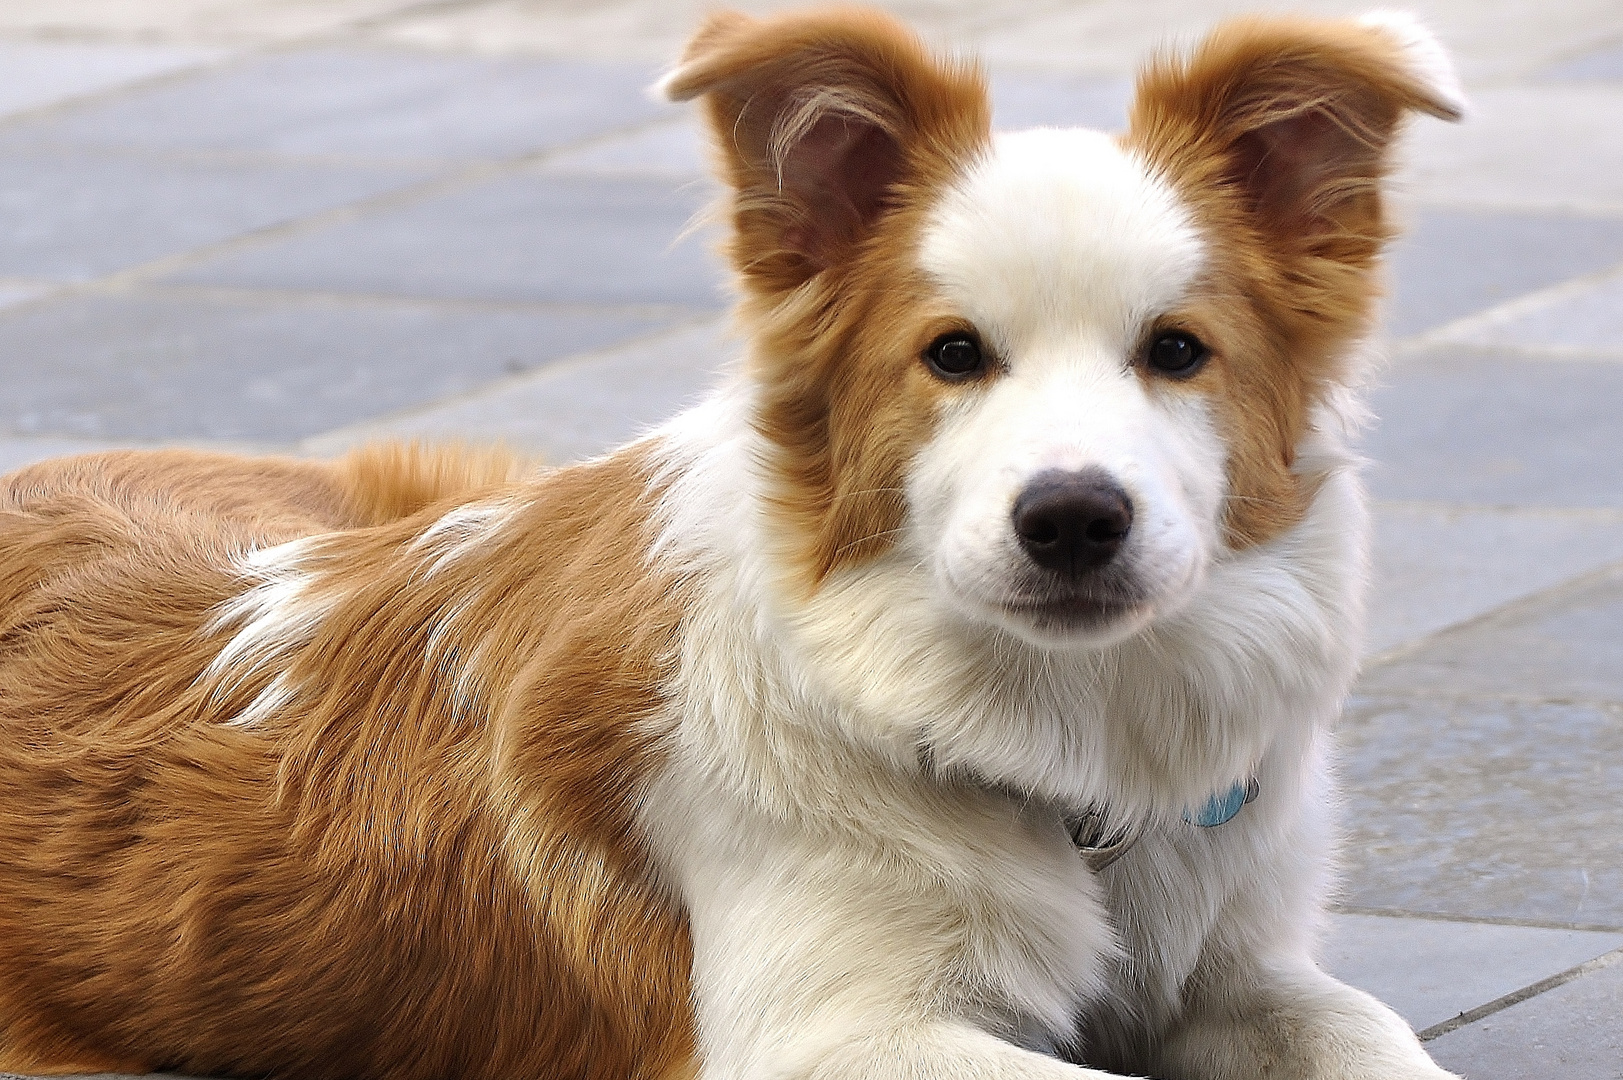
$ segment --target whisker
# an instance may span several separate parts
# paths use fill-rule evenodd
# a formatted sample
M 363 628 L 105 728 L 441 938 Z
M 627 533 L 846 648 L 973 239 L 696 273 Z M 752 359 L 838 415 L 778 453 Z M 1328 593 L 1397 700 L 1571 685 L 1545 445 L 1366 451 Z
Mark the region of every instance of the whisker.
M 841 546 L 835 550 L 834 554 L 837 555 L 850 548 L 865 543 L 905 532 L 904 528 L 893 528 L 869 534 L 859 538 Z
M 842 499 L 871 494 L 888 493 L 901 494 L 905 492 L 905 488 L 900 486 L 888 486 L 844 492 L 839 492 L 834 495 L 831 502 L 836 502 Z

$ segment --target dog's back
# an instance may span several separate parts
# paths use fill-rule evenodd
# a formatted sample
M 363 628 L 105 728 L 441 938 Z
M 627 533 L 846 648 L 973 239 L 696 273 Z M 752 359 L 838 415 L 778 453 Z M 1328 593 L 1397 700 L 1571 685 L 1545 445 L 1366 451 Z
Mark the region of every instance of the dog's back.
M 55 1072 L 178 1068 L 200 1073 L 292 1071 L 302 1076 L 654 1076 L 686 1060 L 685 1012 L 637 1001 L 617 1015 L 593 980 L 625 975 L 588 955 L 595 920 L 642 919 L 652 961 L 638 956 L 635 980 L 673 983 L 662 996 L 676 1002 L 685 984 L 682 931 L 613 852 L 589 851 L 591 829 L 570 840 L 512 836 L 497 773 L 492 718 L 502 694 L 482 684 L 523 679 L 490 654 L 473 673 L 474 631 L 451 627 L 445 611 L 471 597 L 468 575 L 501 583 L 492 568 L 445 563 L 459 513 L 493 498 L 570 526 L 568 507 L 583 505 L 570 470 L 515 488 L 522 464 L 506 454 L 380 447 L 329 465 L 169 452 L 86 457 L 24 469 L 0 484 L 0 780 L 9 794 L 0 817 L 0 1069 Z M 510 852 L 512 843 L 533 845 L 536 869 L 567 894 L 548 912 Z M 525 567 L 530 589 L 568 599 L 568 569 L 541 557 Z M 415 576 L 417 603 L 382 604 Z M 318 636 L 302 618 L 317 609 L 328 624 Z M 549 923 L 575 923 L 576 935 L 547 932 Z M 606 464 L 586 481 L 600 495 Z M 586 895 L 582 873 L 608 891 Z M 557 750 L 542 736 L 528 751 Z

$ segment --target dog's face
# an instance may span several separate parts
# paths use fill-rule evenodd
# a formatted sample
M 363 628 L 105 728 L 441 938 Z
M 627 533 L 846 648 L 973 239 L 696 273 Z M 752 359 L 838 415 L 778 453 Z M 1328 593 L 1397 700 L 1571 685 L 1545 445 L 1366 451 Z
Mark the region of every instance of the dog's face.
M 1095 641 L 1131 631 L 1190 591 L 1217 546 L 1228 454 L 1202 369 L 1210 365 L 1213 334 L 1189 308 L 1207 258 L 1199 230 L 1173 190 L 1101 133 L 1039 130 L 998 138 L 934 207 L 919 248 L 918 266 L 956 318 L 924 351 L 923 366 L 955 391 L 908 471 L 909 538 L 954 603 L 967 613 L 1039 642 Z
M 1045 647 L 1102 645 L 1131 633 L 1192 594 L 1214 558 L 1274 538 L 1301 518 L 1317 479 L 1295 459 L 1316 405 L 1343 375 L 1344 356 L 1369 325 L 1379 250 L 1388 233 L 1379 194 L 1390 141 L 1407 109 L 1457 113 L 1446 77 L 1400 20 L 1335 23 L 1288 20 L 1228 23 L 1185 62 L 1163 61 L 1143 73 L 1126 134 L 1047 129 L 992 137 L 980 73 L 931 59 L 906 32 L 880 15 L 840 12 L 763 22 L 718 15 L 666 84 L 676 97 L 705 96 L 733 199 L 732 257 L 744 284 L 758 398 L 755 425 L 768 446 L 776 553 L 808 593 L 842 571 L 894 553 L 958 614 Z

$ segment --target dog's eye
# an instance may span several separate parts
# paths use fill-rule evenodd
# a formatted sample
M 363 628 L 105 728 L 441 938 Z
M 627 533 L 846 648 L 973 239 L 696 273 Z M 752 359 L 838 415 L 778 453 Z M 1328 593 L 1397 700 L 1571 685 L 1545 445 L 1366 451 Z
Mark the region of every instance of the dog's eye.
M 1181 332 L 1170 332 L 1158 336 L 1150 346 L 1148 354 L 1148 365 L 1159 373 L 1177 377 L 1191 376 L 1201 368 L 1209 356 L 1208 348 L 1192 335 Z
M 933 372 L 942 377 L 953 380 L 961 380 L 979 373 L 984 367 L 984 358 L 981 348 L 974 338 L 962 332 L 955 332 L 938 337 L 925 351 L 924 357 Z

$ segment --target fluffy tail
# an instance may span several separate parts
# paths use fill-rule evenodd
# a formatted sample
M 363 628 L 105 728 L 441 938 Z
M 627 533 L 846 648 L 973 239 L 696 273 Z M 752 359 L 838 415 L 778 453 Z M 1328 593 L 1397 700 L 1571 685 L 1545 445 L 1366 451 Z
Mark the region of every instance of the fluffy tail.
M 413 442 L 370 444 L 357 449 L 335 463 L 339 480 L 354 511 L 366 524 L 381 524 L 412 515 L 428 505 L 458 497 L 470 498 L 488 489 L 516 481 L 537 469 L 539 464 L 505 447 L 474 448 L 458 444 L 439 444 L 428 446 Z

